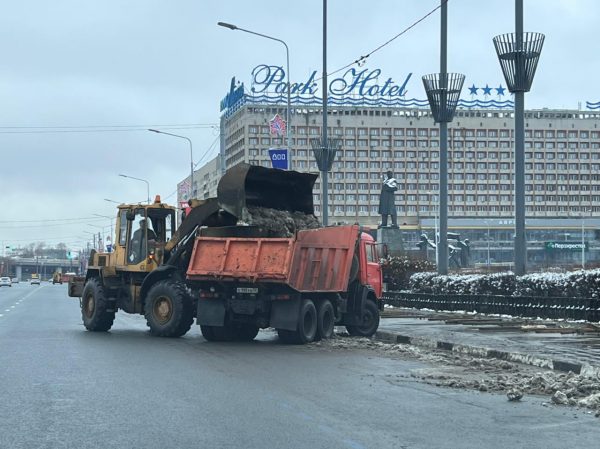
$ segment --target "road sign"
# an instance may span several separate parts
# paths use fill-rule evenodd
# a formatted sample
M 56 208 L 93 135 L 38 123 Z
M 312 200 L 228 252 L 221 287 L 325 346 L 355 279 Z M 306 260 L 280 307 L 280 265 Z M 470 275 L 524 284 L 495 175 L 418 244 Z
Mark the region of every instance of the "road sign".
M 271 159 L 273 168 L 287 170 L 289 166 L 288 163 L 288 149 L 282 148 L 272 148 L 268 150 L 270 159 Z

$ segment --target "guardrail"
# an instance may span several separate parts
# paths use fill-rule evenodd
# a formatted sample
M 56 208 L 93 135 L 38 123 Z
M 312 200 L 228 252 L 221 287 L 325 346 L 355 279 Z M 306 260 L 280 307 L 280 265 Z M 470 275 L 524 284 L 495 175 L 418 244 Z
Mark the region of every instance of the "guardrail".
M 394 306 L 421 309 L 429 309 L 439 311 L 462 311 L 515 316 L 530 318 L 538 318 L 580 320 L 592 322 L 600 322 L 600 298 L 541 297 L 518 296 L 483 295 L 434 294 L 418 293 L 411 293 L 388 291 L 383 294 L 384 303 Z

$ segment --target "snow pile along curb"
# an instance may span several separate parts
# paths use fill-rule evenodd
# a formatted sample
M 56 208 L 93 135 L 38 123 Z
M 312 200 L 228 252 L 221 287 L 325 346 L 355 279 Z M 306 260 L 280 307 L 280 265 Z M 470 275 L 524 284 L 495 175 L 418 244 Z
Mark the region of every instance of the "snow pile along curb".
M 414 337 L 387 331 L 377 331 L 374 337 L 374 339 L 382 342 L 408 344 L 431 349 L 437 349 L 450 351 L 485 358 L 492 358 L 544 368 L 564 372 L 571 372 L 589 378 L 596 379 L 600 379 L 600 367 L 579 363 L 575 363 L 530 355 L 521 353 L 503 351 L 487 348 L 434 340 L 422 337 Z

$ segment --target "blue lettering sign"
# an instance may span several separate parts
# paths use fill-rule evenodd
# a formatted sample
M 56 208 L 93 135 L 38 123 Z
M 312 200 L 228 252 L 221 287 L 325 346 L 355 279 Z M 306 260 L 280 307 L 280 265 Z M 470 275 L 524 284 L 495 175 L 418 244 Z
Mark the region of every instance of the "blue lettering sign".
M 244 84 L 242 83 L 236 87 L 235 77 L 233 77 L 231 81 L 230 90 L 229 92 L 221 102 L 220 105 L 220 110 L 222 111 L 231 107 L 241 99 L 243 98 L 244 94 Z
M 276 149 L 272 148 L 268 150 L 270 159 L 271 159 L 273 168 L 281 169 L 286 170 L 288 169 L 288 149 L 279 149 L 281 148 Z

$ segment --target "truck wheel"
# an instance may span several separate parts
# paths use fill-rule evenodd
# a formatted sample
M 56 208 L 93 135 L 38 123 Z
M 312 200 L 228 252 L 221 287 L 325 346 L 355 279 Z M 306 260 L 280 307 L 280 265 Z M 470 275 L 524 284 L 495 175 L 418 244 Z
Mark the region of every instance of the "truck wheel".
M 215 326 L 201 325 L 201 331 L 204 338 L 208 341 L 222 341 L 233 341 L 235 338 L 233 327 L 229 326 Z
M 317 314 L 315 306 L 312 300 L 308 299 L 304 299 L 301 304 L 298 319 L 297 327 L 296 331 L 290 331 L 281 329 L 277 329 L 280 338 L 284 343 L 299 344 L 303 344 L 313 342 L 317 333 Z
M 200 325 L 201 332 L 204 338 L 208 341 L 217 341 L 214 334 L 213 329 L 214 331 L 214 326 L 212 326 Z
M 183 283 L 170 280 L 165 280 L 156 283 L 149 291 L 145 303 L 145 318 L 152 334 L 157 336 L 166 337 L 179 337 L 185 334 L 190 329 L 193 322 L 193 300 L 188 294 Z
M 377 330 L 379 323 L 380 316 L 379 315 L 379 310 L 373 300 L 366 300 L 364 304 L 364 309 L 362 315 L 362 324 L 358 325 L 347 325 L 346 328 L 349 334 L 353 336 L 371 337 Z
M 325 300 L 317 305 L 317 334 L 315 340 L 328 339 L 332 337 L 334 332 L 335 318 L 335 314 L 334 309 L 332 304 L 330 300 Z
M 82 299 L 81 306 L 83 323 L 87 330 L 92 331 L 104 332 L 109 330 L 114 322 L 115 315 L 115 311 L 107 311 L 108 307 L 108 301 L 105 294 L 104 289 L 99 279 L 95 278 L 91 278 L 86 283 L 82 293 Z
M 251 324 L 245 323 L 234 325 L 232 330 L 233 334 L 234 340 L 239 341 L 250 341 L 254 340 L 257 335 L 259 331 L 259 327 Z

